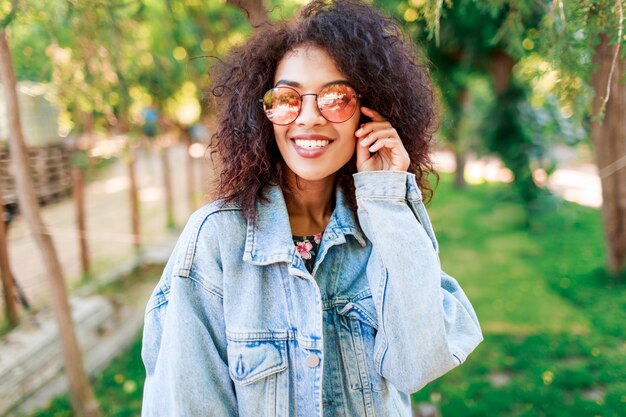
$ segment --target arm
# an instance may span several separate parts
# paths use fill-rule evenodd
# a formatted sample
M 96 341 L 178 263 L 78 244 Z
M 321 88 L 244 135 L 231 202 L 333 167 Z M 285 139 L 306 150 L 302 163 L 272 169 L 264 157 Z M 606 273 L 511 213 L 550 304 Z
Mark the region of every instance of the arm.
M 413 174 L 396 171 L 362 172 L 354 175 L 355 181 L 359 220 L 365 233 L 374 246 L 367 268 L 368 279 L 376 307 L 379 326 L 375 342 L 375 360 L 379 373 L 401 391 L 411 393 L 460 364 L 482 339 L 480 328 L 472 307 L 456 281 L 441 270 L 437 252 L 437 244 Z
M 146 312 L 143 338 L 142 355 L 146 370 L 146 378 L 143 401 L 142 417 L 161 416 L 181 417 L 188 416 L 234 416 L 238 415 L 234 388 L 228 372 L 226 350 L 226 341 L 221 290 L 218 284 L 221 280 L 217 234 L 204 231 L 208 226 L 206 216 L 196 214 L 191 219 L 182 235 L 148 304 Z M 204 237 L 199 239 L 200 232 Z

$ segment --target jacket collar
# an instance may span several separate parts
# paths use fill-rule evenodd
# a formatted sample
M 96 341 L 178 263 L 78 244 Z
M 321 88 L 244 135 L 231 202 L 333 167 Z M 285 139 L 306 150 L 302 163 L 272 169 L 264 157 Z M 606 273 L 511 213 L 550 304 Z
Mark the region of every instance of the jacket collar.
M 243 260 L 256 265 L 266 265 L 278 262 L 287 262 L 293 265 L 298 265 L 300 260 L 293 242 L 287 209 L 282 189 L 278 186 L 268 186 L 265 191 L 266 202 L 257 202 L 256 222 L 248 221 L 245 247 Z M 336 195 L 336 205 L 322 238 L 333 244 L 340 244 L 346 241 L 345 235 L 352 235 L 362 247 L 366 246 L 366 240 L 359 226 L 354 212 L 348 207 L 343 191 L 337 186 Z

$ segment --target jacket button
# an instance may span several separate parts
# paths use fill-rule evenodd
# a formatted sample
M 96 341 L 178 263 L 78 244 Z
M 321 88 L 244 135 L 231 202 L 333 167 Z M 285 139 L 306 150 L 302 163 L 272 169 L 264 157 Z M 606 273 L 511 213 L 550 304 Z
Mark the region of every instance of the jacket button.
M 309 354 L 305 360 L 306 365 L 313 368 L 314 367 L 318 366 L 320 362 L 320 359 L 318 355 L 314 354 Z

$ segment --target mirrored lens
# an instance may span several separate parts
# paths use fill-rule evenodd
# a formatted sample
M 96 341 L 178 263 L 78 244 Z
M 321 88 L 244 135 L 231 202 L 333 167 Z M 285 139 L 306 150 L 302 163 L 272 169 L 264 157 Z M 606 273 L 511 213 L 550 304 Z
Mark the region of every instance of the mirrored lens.
M 357 104 L 357 94 L 353 88 L 345 84 L 333 84 L 324 88 L 319 94 L 317 98 L 318 107 L 323 117 L 332 122 L 337 123 L 347 121 L 355 112 Z
M 288 87 L 277 87 L 268 91 L 263 98 L 263 102 L 264 110 L 268 118 L 272 123 L 280 125 L 286 125 L 292 123 L 297 117 L 299 113 L 301 101 L 298 92 Z

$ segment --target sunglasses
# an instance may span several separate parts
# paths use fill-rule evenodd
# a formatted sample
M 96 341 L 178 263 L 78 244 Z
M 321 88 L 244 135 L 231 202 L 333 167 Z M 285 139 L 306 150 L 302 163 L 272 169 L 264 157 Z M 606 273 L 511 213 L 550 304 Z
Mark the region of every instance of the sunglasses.
M 301 112 L 303 97 L 311 95 L 316 97 L 316 101 L 317 107 L 321 115 L 328 121 L 334 123 L 341 123 L 346 121 L 352 117 L 356 111 L 358 99 L 361 97 L 352 87 L 344 83 L 334 83 L 325 87 L 317 94 L 301 94 L 291 87 L 281 86 L 270 89 L 259 101 L 263 103 L 263 107 L 267 117 L 273 124 L 280 125 L 288 125 L 295 121 Z

